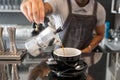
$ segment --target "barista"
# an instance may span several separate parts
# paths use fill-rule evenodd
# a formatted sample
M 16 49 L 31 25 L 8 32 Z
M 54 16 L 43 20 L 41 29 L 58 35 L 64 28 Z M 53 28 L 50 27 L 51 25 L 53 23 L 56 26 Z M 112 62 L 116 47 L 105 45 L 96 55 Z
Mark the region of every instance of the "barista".
M 88 55 L 90 55 L 92 50 L 98 45 L 103 38 L 104 36 L 105 22 L 106 14 L 105 10 L 101 4 L 95 0 L 46 0 L 44 4 L 43 1 L 44 0 L 23 0 L 23 1 L 20 7 L 23 13 L 30 22 L 35 22 L 38 24 L 43 22 L 44 20 L 45 15 L 50 15 L 50 14 L 54 17 L 55 21 L 56 28 L 59 26 L 63 26 L 63 30 L 60 34 L 60 37 L 65 48 L 66 47 L 70 47 L 77 48 L 81 50 L 83 54 Z M 95 33 L 94 37 L 93 35 L 93 30 Z M 88 80 L 92 80 L 92 77 L 91 79 Z

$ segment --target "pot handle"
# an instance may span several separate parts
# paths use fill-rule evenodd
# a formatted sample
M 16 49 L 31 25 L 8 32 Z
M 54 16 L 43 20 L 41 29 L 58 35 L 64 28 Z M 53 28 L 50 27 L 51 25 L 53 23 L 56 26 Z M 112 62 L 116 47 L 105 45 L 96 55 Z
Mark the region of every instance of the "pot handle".
M 54 60 L 56 61 L 55 56 L 54 58 L 53 50 L 52 53 L 51 53 Z

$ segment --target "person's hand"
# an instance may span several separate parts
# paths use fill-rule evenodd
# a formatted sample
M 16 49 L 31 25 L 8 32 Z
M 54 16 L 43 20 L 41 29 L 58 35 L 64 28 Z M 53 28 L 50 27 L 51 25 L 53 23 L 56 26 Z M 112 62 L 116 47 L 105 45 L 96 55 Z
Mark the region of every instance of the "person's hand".
M 91 53 L 91 49 L 88 47 L 84 48 L 86 49 L 81 50 L 82 53 Z
M 23 1 L 20 6 L 20 8 L 22 12 L 30 22 L 36 22 L 37 24 L 45 22 L 44 21 L 45 12 L 43 0 L 23 0 Z

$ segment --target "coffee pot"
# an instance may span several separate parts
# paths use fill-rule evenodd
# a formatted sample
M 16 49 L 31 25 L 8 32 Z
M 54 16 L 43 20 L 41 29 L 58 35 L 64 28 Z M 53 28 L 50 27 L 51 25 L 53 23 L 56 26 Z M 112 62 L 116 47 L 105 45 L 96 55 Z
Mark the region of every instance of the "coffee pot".
M 36 36 L 33 37 L 25 42 L 25 46 L 28 52 L 33 56 L 38 56 L 41 52 L 42 50 L 46 50 L 45 49 L 48 45 L 51 40 L 54 39 L 58 38 L 56 34 L 61 31 L 62 31 L 62 29 L 60 26 L 56 31 L 53 27 L 49 26 L 47 27 L 43 30 Z M 56 39 L 60 41 L 57 42 L 61 42 L 60 39 Z

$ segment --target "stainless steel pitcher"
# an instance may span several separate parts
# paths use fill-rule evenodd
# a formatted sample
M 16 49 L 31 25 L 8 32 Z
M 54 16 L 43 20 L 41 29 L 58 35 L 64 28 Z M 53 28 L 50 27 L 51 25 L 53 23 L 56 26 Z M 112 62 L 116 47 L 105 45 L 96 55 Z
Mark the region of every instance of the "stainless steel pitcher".
M 56 38 L 56 33 L 61 32 L 59 31 L 63 31 L 62 30 L 61 26 L 60 28 L 56 30 L 49 26 L 49 27 L 46 28 L 36 36 L 30 39 L 25 42 L 25 46 L 28 51 L 32 56 L 36 56 L 40 54 L 42 49 L 43 51 L 48 45 L 49 41 L 53 39 L 54 38 Z

